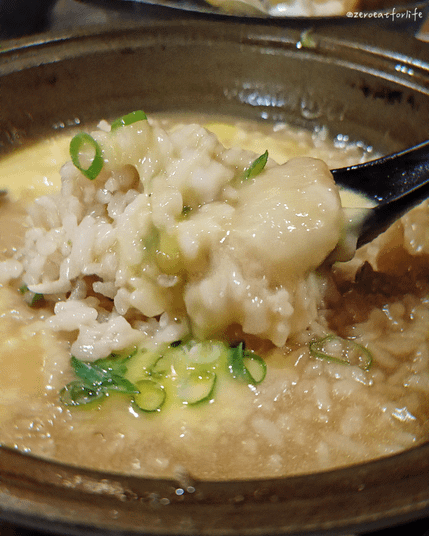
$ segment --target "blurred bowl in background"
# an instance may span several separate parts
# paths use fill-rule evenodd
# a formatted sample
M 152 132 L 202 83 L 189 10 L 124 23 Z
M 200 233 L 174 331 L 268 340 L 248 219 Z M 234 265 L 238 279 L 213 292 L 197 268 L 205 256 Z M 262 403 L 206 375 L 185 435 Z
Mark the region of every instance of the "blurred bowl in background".
M 429 15 L 429 1 L 422 0 L 328 0 L 328 4 L 314 8 L 312 1 L 302 0 L 291 0 L 284 2 L 277 0 L 40 0 L 36 3 L 31 0 L 0 0 L 0 38 L 10 38 L 37 33 L 59 27 L 73 27 L 73 25 L 92 24 L 99 20 L 109 24 L 120 18 L 128 20 L 169 20 L 177 18 L 194 18 L 199 16 L 200 20 L 231 18 L 240 22 L 252 20 L 262 23 L 307 27 L 310 23 L 313 28 L 328 23 L 335 25 L 374 25 L 392 30 L 416 34 Z M 59 26 L 57 18 L 61 19 Z
M 292 25 L 316 25 L 329 23 L 334 24 L 375 24 L 397 31 L 406 31 L 416 33 L 429 14 L 429 2 L 422 0 L 283 0 L 83 0 L 89 5 L 95 5 L 123 12 L 131 12 L 136 16 L 157 18 L 162 17 L 172 18 L 188 13 L 212 17 L 227 17 L 259 20 L 259 22 L 265 21 L 271 24 Z

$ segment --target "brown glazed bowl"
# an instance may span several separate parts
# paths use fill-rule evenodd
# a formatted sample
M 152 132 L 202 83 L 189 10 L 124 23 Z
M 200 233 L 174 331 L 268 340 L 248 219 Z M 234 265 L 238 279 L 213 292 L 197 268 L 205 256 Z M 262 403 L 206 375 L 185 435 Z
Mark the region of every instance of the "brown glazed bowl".
M 314 32 L 315 48 L 299 47 L 300 30 L 224 21 L 205 21 L 188 19 L 122 27 L 94 32 L 3 42 L 0 54 L 0 152 L 4 154 L 52 132 L 54 128 L 86 123 L 141 108 L 149 112 L 189 111 L 231 115 L 267 121 L 285 120 L 310 128 L 326 124 L 333 134 L 344 133 L 352 139 L 364 140 L 383 152 L 397 150 L 425 140 L 429 135 L 429 47 L 407 36 L 380 31 L 375 34 L 359 27 L 322 27 Z M 0 447 L 0 520 L 61 535 L 103 534 L 251 536 L 360 533 L 429 516 L 429 444 L 423 444 L 401 454 L 339 470 L 283 479 L 223 482 L 198 482 L 190 476 L 180 481 L 148 479 L 97 472 L 53 463 Z

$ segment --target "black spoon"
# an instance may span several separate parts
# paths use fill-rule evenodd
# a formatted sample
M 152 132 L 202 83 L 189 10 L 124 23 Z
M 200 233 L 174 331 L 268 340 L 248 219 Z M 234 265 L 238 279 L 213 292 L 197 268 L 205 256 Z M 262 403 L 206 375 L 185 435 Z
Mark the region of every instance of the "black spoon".
M 375 202 L 375 206 L 367 210 L 359 225 L 357 243 L 357 249 L 374 239 L 409 210 L 421 202 L 429 196 L 429 140 L 412 148 L 371 161 L 363 164 L 331 170 L 337 184 L 346 188 L 360 193 Z

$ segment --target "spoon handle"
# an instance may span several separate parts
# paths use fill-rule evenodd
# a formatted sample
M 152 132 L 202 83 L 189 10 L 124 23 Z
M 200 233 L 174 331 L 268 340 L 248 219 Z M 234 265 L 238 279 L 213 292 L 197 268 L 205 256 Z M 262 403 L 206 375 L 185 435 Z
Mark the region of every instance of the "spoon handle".
M 368 216 L 364 222 L 358 240 L 359 247 L 372 240 L 410 209 L 417 205 L 429 196 L 429 140 L 410 149 L 372 161 L 351 167 L 332 170 L 335 181 L 339 185 L 359 192 L 378 204 L 368 212 Z

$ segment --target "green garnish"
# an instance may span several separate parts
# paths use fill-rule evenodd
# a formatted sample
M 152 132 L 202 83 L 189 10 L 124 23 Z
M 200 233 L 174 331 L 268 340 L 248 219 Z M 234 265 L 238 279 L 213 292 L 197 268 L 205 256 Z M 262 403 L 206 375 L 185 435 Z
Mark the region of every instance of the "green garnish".
M 367 371 L 371 368 L 373 359 L 370 351 L 362 345 L 351 340 L 342 338 L 334 334 L 330 334 L 309 344 L 310 356 L 346 365 L 351 365 L 358 366 L 363 370 Z
M 69 149 L 71 158 L 74 165 L 84 176 L 93 181 L 98 176 L 102 169 L 104 164 L 102 149 L 96 140 L 90 135 L 86 133 L 79 133 L 71 140 Z M 81 151 L 88 148 L 94 152 L 89 167 L 85 167 L 81 162 Z
M 168 346 L 163 346 L 155 350 L 140 348 L 128 354 L 113 355 L 91 362 L 71 358 L 71 365 L 78 379 L 71 382 L 60 391 L 60 401 L 67 406 L 83 406 L 115 393 L 121 393 L 130 397 L 132 405 L 138 410 L 148 413 L 160 412 L 167 402 L 191 406 L 213 400 L 217 383 L 220 377 L 227 379 L 231 374 L 233 379 L 243 381 L 249 385 L 256 385 L 264 380 L 266 373 L 266 365 L 263 359 L 252 352 L 244 350 L 243 342 L 233 349 L 223 342 L 215 340 L 198 341 L 189 339 L 184 341 L 177 341 Z
M 244 381 L 251 385 L 255 385 L 261 383 L 265 378 L 267 369 L 265 361 L 258 355 L 244 349 L 244 343 L 240 342 L 237 346 L 230 349 L 229 352 L 228 367 L 230 372 L 234 378 Z
M 93 180 L 99 175 L 104 165 L 103 152 L 99 144 L 90 134 L 82 132 L 73 137 L 71 141 L 69 150 L 72 161 L 75 167 L 88 179 Z M 111 125 L 112 131 L 124 126 L 130 125 L 138 121 L 147 120 L 146 114 L 142 110 L 137 110 L 121 117 L 115 120 Z M 82 162 L 82 158 L 88 158 L 89 162 L 88 168 Z M 86 156 L 81 153 L 84 151 L 88 154 Z
M 19 292 L 24 295 L 24 299 L 27 304 L 32 307 L 36 305 L 39 302 L 44 299 L 44 295 L 40 293 L 35 293 L 29 290 L 28 286 L 24 284 L 19 288 Z
M 152 365 L 147 367 L 147 374 L 152 378 L 168 386 L 170 392 L 174 392 L 178 400 L 184 405 L 193 405 L 209 401 L 212 397 L 217 379 L 216 371 L 220 368 L 222 357 L 226 355 L 227 348 L 223 343 L 216 341 L 198 341 L 190 340 L 183 343 L 172 343 L 158 359 Z
M 145 412 L 156 412 L 161 410 L 166 398 L 166 392 L 163 386 L 157 382 L 151 379 L 145 379 L 137 382 L 136 386 L 139 392 L 133 396 L 134 404 L 141 410 Z
M 188 374 L 184 381 L 182 381 L 178 388 L 178 397 L 186 404 L 193 405 L 208 401 L 212 398 L 217 378 L 216 373 L 210 370 L 195 371 L 194 370 Z
M 19 288 L 19 292 L 22 294 L 24 294 L 29 291 L 28 286 L 25 284 L 24 284 Z
M 60 401 L 66 406 L 79 406 L 88 404 L 104 398 L 105 394 L 102 390 L 95 388 L 95 389 L 81 381 L 76 380 L 66 385 L 60 392 Z
M 186 218 L 192 210 L 192 207 L 188 205 L 184 205 L 182 211 L 181 216 L 184 218 Z
M 268 160 L 268 149 L 263 154 L 256 158 L 248 168 L 244 170 L 242 177 L 243 181 L 248 179 L 253 178 L 260 174 L 264 168 Z
M 76 375 L 80 380 L 73 381 L 60 391 L 60 399 L 66 406 L 77 406 L 87 404 L 100 399 L 112 392 L 127 394 L 137 394 L 139 389 L 123 376 L 127 369 L 125 362 L 128 358 L 123 358 L 114 356 L 97 360 L 93 362 L 82 361 L 72 356 L 71 359 L 71 365 Z
M 111 127 L 111 131 L 113 131 L 124 126 L 127 126 L 139 121 L 147 120 L 147 116 L 144 112 L 140 110 L 136 110 L 119 118 L 112 122 Z
M 112 359 L 103 359 L 92 362 L 81 361 L 72 356 L 71 363 L 76 375 L 80 378 L 87 384 L 96 388 L 119 391 L 129 394 L 136 393 L 137 390 L 133 384 L 123 377 L 124 372 L 126 372 L 126 367 L 122 361 L 116 365 L 112 365 Z

